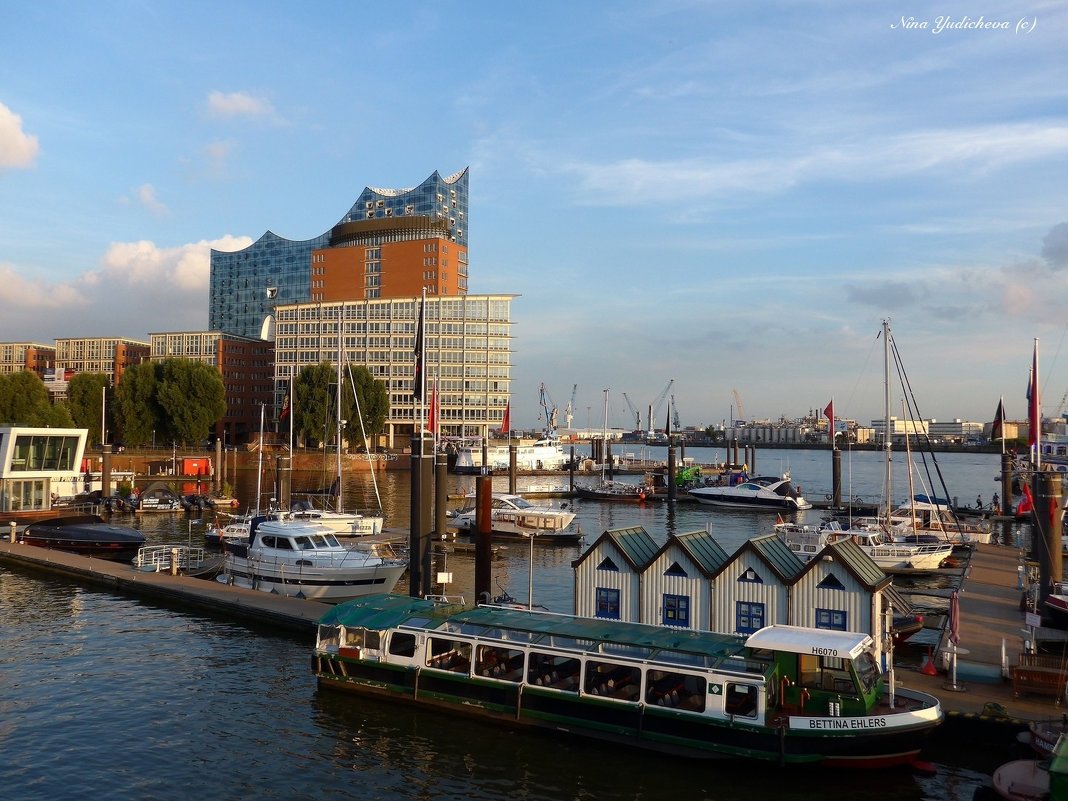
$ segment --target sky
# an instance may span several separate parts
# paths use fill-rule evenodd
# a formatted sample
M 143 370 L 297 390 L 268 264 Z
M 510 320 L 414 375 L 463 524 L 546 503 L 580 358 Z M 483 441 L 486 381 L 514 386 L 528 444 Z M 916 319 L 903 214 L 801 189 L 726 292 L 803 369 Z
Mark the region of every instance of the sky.
M 574 393 L 574 427 L 602 426 L 607 391 L 610 427 L 623 427 L 663 396 L 654 424 L 662 428 L 671 395 L 683 426 L 818 414 L 833 397 L 836 416 L 869 421 L 883 416 L 882 320 L 887 319 L 922 418 L 991 421 L 1002 396 L 1009 419 L 1026 419 L 1025 393 L 1037 338 L 1043 413 L 1058 415 L 1068 394 L 1068 9 L 1064 2 L 751 2 L 543 0 L 536 3 L 181 2 L 18 3 L 3 10 L 0 35 L 0 341 L 51 343 L 56 337 L 117 336 L 146 340 L 150 332 L 206 330 L 210 249 L 239 250 L 269 231 L 296 240 L 319 236 L 342 218 L 364 187 L 404 188 L 470 168 L 469 292 L 513 294 L 512 426 L 540 427 L 539 386 L 562 411 Z

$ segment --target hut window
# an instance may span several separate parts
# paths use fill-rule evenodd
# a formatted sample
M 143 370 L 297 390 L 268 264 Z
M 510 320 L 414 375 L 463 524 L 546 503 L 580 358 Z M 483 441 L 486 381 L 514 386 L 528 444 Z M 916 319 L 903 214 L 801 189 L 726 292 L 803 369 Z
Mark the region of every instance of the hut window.
M 674 576 L 686 578 L 688 575 L 686 571 L 675 561 L 664 574 L 668 576 Z
M 618 573 L 619 569 L 618 567 L 611 558 L 606 557 L 597 567 L 597 570 L 604 570 Z
M 613 619 L 620 619 L 620 590 L 611 588 L 596 588 L 596 608 L 595 617 Z
M 827 575 L 817 586 L 817 587 L 821 589 L 844 590 L 845 588 L 842 582 L 832 573 Z
M 690 626 L 690 600 L 688 596 L 680 595 L 664 594 L 663 599 L 662 621 L 663 625 L 687 628 Z
M 753 633 L 765 626 L 765 604 L 757 602 L 737 601 L 736 606 L 736 632 L 745 634 Z
M 843 631 L 847 630 L 848 615 L 846 611 L 840 610 L 824 609 L 816 608 L 815 623 L 816 628 Z

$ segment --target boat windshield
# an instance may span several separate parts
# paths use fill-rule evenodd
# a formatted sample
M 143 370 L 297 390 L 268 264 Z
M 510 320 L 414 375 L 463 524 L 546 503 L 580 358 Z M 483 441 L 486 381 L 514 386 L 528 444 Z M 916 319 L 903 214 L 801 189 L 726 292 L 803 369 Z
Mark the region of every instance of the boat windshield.
M 874 688 L 881 675 L 879 667 L 871 651 L 865 651 L 854 660 L 854 665 L 864 691 L 867 692 Z
M 327 547 L 334 548 L 341 547 L 340 543 L 333 534 L 324 534 L 322 538 L 325 540 Z
M 534 506 L 524 498 L 517 497 L 512 499 L 512 503 L 516 508 L 523 509 L 531 508 Z

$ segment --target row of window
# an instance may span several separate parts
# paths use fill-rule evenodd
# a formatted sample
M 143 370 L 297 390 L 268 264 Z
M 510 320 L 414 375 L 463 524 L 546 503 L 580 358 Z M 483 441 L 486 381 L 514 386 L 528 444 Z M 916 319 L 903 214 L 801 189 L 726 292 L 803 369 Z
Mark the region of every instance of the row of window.
M 685 628 L 691 628 L 690 601 L 689 595 L 663 594 L 661 601 L 661 623 L 666 626 Z M 735 631 L 742 634 L 750 634 L 766 626 L 766 606 L 763 602 L 743 601 L 735 601 Z M 621 590 L 614 588 L 602 588 L 596 588 L 595 607 L 595 617 L 621 620 Z M 816 608 L 815 613 L 815 628 L 843 631 L 848 630 L 848 613 L 843 610 Z

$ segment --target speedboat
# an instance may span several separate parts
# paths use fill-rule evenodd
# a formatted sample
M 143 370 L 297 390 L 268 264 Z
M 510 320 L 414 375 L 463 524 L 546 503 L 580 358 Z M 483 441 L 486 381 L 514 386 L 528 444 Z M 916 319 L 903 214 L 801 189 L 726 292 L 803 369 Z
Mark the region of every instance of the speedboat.
M 777 523 L 774 527 L 776 533 L 797 556 L 806 562 L 816 557 L 827 545 L 842 539 L 852 539 L 885 573 L 915 573 L 936 571 L 952 554 L 954 548 L 949 544 L 919 544 L 897 543 L 886 540 L 878 531 L 872 531 L 842 528 L 835 520 L 818 525 L 812 525 L 783 522 Z
M 314 521 L 278 520 L 264 517 L 254 519 L 250 525 L 248 539 L 244 542 L 224 541 L 224 567 L 217 580 L 223 583 L 289 596 L 334 603 L 376 593 L 391 592 L 407 567 L 406 560 L 387 558 L 370 549 L 350 548 L 342 545 L 329 527 Z
M 78 554 L 84 556 L 123 562 L 132 561 L 146 541 L 145 534 L 132 528 L 107 522 L 97 515 L 77 515 L 55 518 L 31 523 L 22 531 L 21 540 L 26 544 Z
M 525 539 L 531 536 L 542 542 L 579 542 L 581 534 L 569 528 L 576 515 L 568 509 L 532 504 L 520 495 L 494 492 L 491 499 L 491 527 L 494 535 Z M 476 508 L 473 503 L 452 515 L 451 525 L 468 532 L 476 531 Z M 473 502 L 474 497 L 470 495 L 466 497 Z
M 991 540 L 992 532 L 988 524 L 963 521 L 949 505 L 916 499 L 895 509 L 887 516 L 855 518 L 850 528 L 880 526 L 893 542 L 917 543 L 946 542 L 959 546 L 971 546 L 979 543 L 986 544 Z
M 689 494 L 696 500 L 705 504 L 735 508 L 783 512 L 810 509 L 813 505 L 803 498 L 799 490 L 791 484 L 790 477 L 788 473 L 780 477 L 755 477 L 733 485 L 709 485 L 690 489 Z

